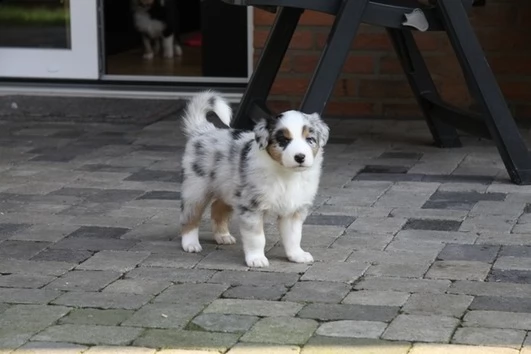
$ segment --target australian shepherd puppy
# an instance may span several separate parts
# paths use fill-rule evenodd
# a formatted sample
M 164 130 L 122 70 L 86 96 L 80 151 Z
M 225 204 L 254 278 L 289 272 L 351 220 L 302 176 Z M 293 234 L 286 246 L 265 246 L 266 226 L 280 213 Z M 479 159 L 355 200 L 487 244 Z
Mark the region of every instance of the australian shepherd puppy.
M 162 41 L 163 57 L 167 58 L 171 58 L 182 55 L 182 50 L 179 41 L 178 15 L 175 0 L 131 0 L 135 26 L 142 35 L 144 50 L 143 58 L 151 60 L 160 48 L 160 43 Z
M 199 241 L 198 228 L 204 211 L 210 203 L 214 239 L 219 244 L 233 244 L 237 241 L 229 232 L 229 221 L 233 211 L 238 218 L 246 264 L 250 267 L 267 267 L 269 263 L 264 252 L 266 241 L 263 228 L 263 218 L 266 213 L 276 216 L 282 241 L 287 258 L 292 262 L 305 263 L 314 261 L 312 255 L 301 248 L 302 227 L 318 189 L 323 158 L 323 149 L 329 137 L 329 128 L 316 113 L 308 114 L 293 110 L 285 112 L 275 117 L 268 117 L 257 121 L 253 131 L 217 128 L 205 118 L 208 112 L 215 112 L 224 124 L 230 126 L 232 111 L 227 102 L 214 92 L 207 91 L 197 95 L 187 104 L 183 119 L 183 131 L 187 138 L 182 164 L 183 179 L 182 186 L 181 240 L 183 249 L 188 252 L 200 252 L 202 248 Z

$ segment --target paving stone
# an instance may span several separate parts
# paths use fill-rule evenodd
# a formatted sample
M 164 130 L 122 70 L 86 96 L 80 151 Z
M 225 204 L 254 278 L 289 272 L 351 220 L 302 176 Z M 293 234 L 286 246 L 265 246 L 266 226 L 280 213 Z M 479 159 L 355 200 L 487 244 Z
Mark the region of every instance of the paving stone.
M 65 354 L 80 354 L 86 351 L 88 347 L 81 345 L 69 343 L 59 342 L 41 342 L 33 341 L 25 344 L 12 353 L 19 354 L 54 354 L 58 353 Z
M 444 293 L 452 283 L 448 280 L 422 279 L 387 278 L 381 277 L 371 277 L 369 278 L 364 278 L 354 286 L 354 289 L 359 290 L 388 291 L 410 292 L 415 293 Z
M 77 237 L 71 238 L 69 237 L 58 242 L 53 245 L 52 249 L 86 250 L 90 251 L 113 250 L 127 250 L 133 247 L 139 241 L 133 240 L 110 239 L 98 238 L 85 238 Z
M 9 238 L 12 240 L 32 241 L 55 242 L 61 240 L 77 228 L 75 225 L 34 225 L 29 228 L 22 231 Z M 50 207 L 50 205 L 48 204 L 45 206 Z
M 177 330 L 147 329 L 138 339 L 133 342 L 133 345 L 157 348 L 176 348 L 190 350 L 225 351 L 236 343 L 241 334 L 223 333 L 213 333 L 197 331 L 191 331 Z
M 466 281 L 457 281 L 452 284 L 448 290 L 448 293 L 459 294 L 466 294 L 476 296 L 515 297 L 531 297 L 531 285 L 527 284 L 514 284 L 506 283 L 488 282 Z
M 121 346 L 93 346 L 87 351 L 83 354 L 149 354 L 162 353 L 171 354 L 171 353 L 164 351 L 157 352 L 155 349 L 139 347 Z M 175 353 L 176 354 L 188 354 L 188 353 Z M 193 353 L 189 353 L 190 354 L 195 354 Z
M 353 291 L 348 294 L 342 301 L 342 303 L 347 304 L 367 305 L 384 306 L 402 306 L 406 302 L 410 295 L 410 294 L 406 292 L 388 291 L 369 291 L 361 290 L 359 291 Z
M 0 240 L 4 240 L 7 239 L 21 231 L 25 230 L 31 226 L 30 224 L 14 223 L 0 223 Z
M 126 345 L 132 342 L 143 330 L 139 328 L 134 328 L 111 326 L 81 325 L 69 324 L 52 326 L 47 328 L 34 337 L 33 340 L 44 341 L 51 341 L 68 342 L 91 345 Z
M 255 271 L 249 271 L 245 272 L 226 270 L 214 274 L 209 282 L 216 283 L 220 283 L 234 285 L 256 285 L 261 286 L 278 285 L 293 286 L 298 280 L 300 275 L 291 273 L 271 273 Z
M 270 316 L 293 316 L 302 309 L 303 305 L 297 303 L 284 301 L 283 302 L 260 300 L 228 299 L 216 299 L 204 311 L 204 313 L 234 314 L 239 315 Z
M 408 354 L 518 354 L 518 350 L 509 348 L 478 346 L 476 347 L 468 345 L 444 344 L 430 344 L 416 343 Z
M 205 282 L 210 279 L 215 272 L 211 270 L 187 269 L 163 268 L 154 268 L 140 267 L 132 270 L 126 274 L 125 278 L 139 279 L 162 280 L 183 283 L 188 283 Z
M 320 304 L 316 303 L 306 305 L 298 314 L 299 317 L 304 318 L 309 318 L 327 321 L 330 320 L 358 320 L 388 322 L 392 320 L 396 315 L 398 311 L 398 307 L 386 306 L 357 305 L 351 304 Z
M 491 267 L 491 265 L 487 263 L 474 261 L 435 261 L 425 276 L 428 278 L 435 279 L 466 280 L 484 280 L 487 276 Z
M 11 328 L 16 328 L 22 332 L 39 331 L 50 325 L 68 313 L 71 309 L 67 307 L 61 306 L 35 305 L 14 305 L 5 310 L 0 319 L 0 329 Z
M 135 279 L 119 279 L 107 286 L 103 291 L 104 292 L 127 293 L 144 295 L 156 295 L 160 293 L 171 285 L 171 282 L 159 280 Z
M 180 192 L 168 191 L 149 191 L 137 198 L 137 200 L 146 200 L 144 199 L 153 200 L 180 200 L 181 198 L 181 194 Z
M 132 310 L 112 309 L 103 310 L 99 309 L 73 309 L 67 316 L 63 317 L 59 320 L 59 324 L 68 324 L 91 325 L 116 326 L 120 324 L 134 313 Z
M 62 262 L 35 261 L 11 259 L 9 260 L 0 260 L 0 272 L 4 274 L 11 273 L 20 274 L 43 275 L 59 276 L 72 269 L 74 265 L 68 263 Z
M 245 264 L 242 252 L 240 249 L 236 250 L 228 250 L 224 249 L 222 250 L 217 250 L 210 253 L 199 262 L 196 266 L 196 268 L 205 269 L 230 270 L 245 270 L 249 269 Z
M 446 244 L 444 248 L 438 256 L 437 259 L 445 261 L 475 261 L 488 263 L 492 263 L 495 259 L 501 246 L 495 245 L 477 245 L 455 244 Z
M 394 340 L 418 341 L 425 342 L 449 342 L 452 335 L 459 323 L 459 320 L 454 318 L 441 316 L 400 315 L 395 319 L 393 320 L 382 336 L 383 339 Z
M 426 219 L 409 219 L 405 224 L 403 228 L 405 230 L 424 230 L 447 231 L 458 231 L 461 225 L 461 221 L 449 220 L 444 220 L 432 219 L 434 220 Z
M 98 270 L 107 271 L 126 272 L 134 268 L 146 258 L 149 256 L 149 252 L 111 251 L 102 251 L 97 253 L 77 267 L 77 269 L 90 270 Z
M 24 241 L 10 240 L 1 242 L 0 253 L 0 259 L 12 258 L 13 259 L 29 259 L 34 256 L 41 251 L 48 247 L 51 244 L 48 242 Z
M 300 346 L 290 345 L 267 344 L 253 343 L 238 343 L 227 352 L 227 354 L 267 354 L 271 353 L 280 354 L 300 354 Z
M 479 215 L 475 216 L 469 216 L 461 225 L 459 231 L 471 233 L 497 232 L 504 233 L 508 233 L 513 230 L 515 221 L 503 216 L 491 215 Z
M 203 309 L 203 306 L 198 304 L 196 305 L 188 304 L 185 306 L 176 306 L 172 304 L 148 304 L 135 312 L 135 314 L 122 323 L 122 326 L 155 328 L 184 328 L 187 323 Z
M 235 333 L 248 331 L 259 319 L 257 316 L 235 315 L 213 314 L 202 314 L 193 319 L 189 326 L 190 329 L 195 329 L 213 332 L 224 332 Z
M 342 321 L 334 321 L 321 324 L 316 333 L 316 334 L 325 336 L 338 337 L 367 338 L 373 338 L 377 340 L 387 327 L 387 323 L 371 321 L 360 321 L 344 320 Z
M 409 219 L 411 218 L 425 220 L 423 219 L 432 220 L 442 220 L 463 221 L 468 214 L 468 212 L 459 210 L 432 209 L 405 208 L 402 208 L 398 207 L 400 208 L 395 208 L 389 213 L 389 217 L 393 217 Z
M 100 290 L 120 277 L 121 273 L 113 271 L 71 271 L 52 282 L 46 287 L 53 290 L 71 290 L 98 291 Z
M 121 203 L 133 200 L 146 192 L 139 190 L 112 189 L 106 189 L 97 193 L 88 195 L 85 201 L 91 203 L 100 203 L 117 202 Z M 106 231 L 112 235 L 120 232 L 117 230 L 113 231 L 111 230 Z M 111 176 L 115 178 L 116 174 L 111 174 Z
M 512 312 L 531 313 L 531 298 L 515 297 L 505 297 L 483 296 L 476 296 L 470 306 L 470 310 L 482 310 L 493 311 Z
M 480 201 L 502 201 L 506 199 L 506 194 L 500 193 L 488 193 L 466 192 L 442 192 L 436 191 L 431 197 L 421 208 L 434 209 L 446 209 L 467 210 L 471 210 L 476 203 Z
M 145 267 L 153 267 L 176 268 L 192 268 L 198 264 L 202 260 L 204 256 L 199 254 L 190 253 L 184 252 L 169 255 L 161 254 L 152 254 L 143 261 L 140 266 Z
M 285 317 L 268 317 L 260 320 L 246 333 L 239 339 L 243 342 L 273 343 L 278 344 L 289 344 L 302 345 L 309 339 L 318 327 L 318 323 L 315 320 Z
M 405 314 L 428 315 L 439 315 L 460 318 L 465 312 L 473 300 L 473 296 L 442 294 L 412 294 L 411 296 L 401 310 Z
M 11 351 L 21 346 L 29 340 L 35 333 L 31 331 L 23 331 L 17 328 L 0 328 L 0 353 L 5 354 L 3 353 L 10 354 Z
M 338 282 L 351 283 L 357 280 L 368 269 L 368 265 L 364 263 L 352 262 L 348 263 L 314 263 L 306 273 L 301 278 L 301 280 L 333 281 Z
M 88 226 L 83 226 L 78 229 L 67 236 L 67 237 L 72 238 L 78 237 L 81 238 L 93 238 L 114 239 L 118 239 L 130 229 L 115 227 L 110 227 Z
M 288 290 L 285 286 L 281 285 L 261 286 L 241 285 L 230 288 L 221 295 L 225 298 L 247 299 L 258 300 L 279 300 Z
M 147 251 L 158 255 L 167 257 L 172 256 L 178 258 L 187 256 L 186 254 L 190 255 L 191 254 L 183 251 L 180 242 L 170 241 L 141 241 L 136 244 L 134 248 L 131 249 L 131 251 Z M 122 238 L 126 238 L 133 233 L 139 228 L 141 228 L 140 225 Z M 205 244 L 203 247 L 204 251 L 211 245 Z M 195 256 L 204 257 L 204 255 L 200 254 L 192 254 Z M 142 239 L 150 235 L 145 235 L 140 237 Z M 161 265 L 151 265 L 157 267 Z M 163 260 L 164 262 L 167 260 Z
M 361 217 L 357 219 L 348 227 L 348 231 L 355 232 L 365 233 L 384 234 L 394 234 L 399 231 L 403 227 L 407 220 L 405 218 L 393 217 L 376 217 L 368 216 L 366 217 Z
M 430 266 L 429 262 L 424 264 L 376 264 L 371 266 L 365 273 L 366 276 L 379 276 L 390 277 L 413 278 L 418 278 L 423 276 L 427 271 Z
M 67 292 L 53 301 L 54 304 L 85 308 L 118 309 L 137 309 L 146 303 L 151 299 L 151 296 L 147 295 L 116 293 L 80 292 Z
M 469 215 L 471 216 L 476 215 L 489 216 L 500 215 L 508 217 L 516 218 L 520 216 L 525 207 L 525 203 L 521 202 L 495 201 L 479 201 L 472 209 Z
M 531 246 L 502 246 L 500 251 L 499 253 L 499 257 L 526 257 L 531 258 Z
M 500 256 L 496 261 L 493 266 L 494 269 L 509 270 L 514 270 L 531 271 L 531 258 L 527 257 Z
M 127 181 L 136 181 L 143 182 L 150 181 L 171 182 L 178 183 L 181 179 L 179 173 L 170 171 L 161 171 L 145 169 L 134 173 L 125 179 Z
M 337 248 L 338 249 L 346 250 L 360 249 L 383 250 L 390 243 L 393 238 L 392 234 L 377 235 L 375 234 L 344 234 L 346 235 L 337 238 L 330 247 L 333 249 Z
M 422 153 L 412 152 L 406 152 L 398 151 L 396 152 L 386 152 L 380 155 L 378 159 L 390 159 L 388 158 L 397 159 L 403 159 L 418 160 L 422 157 Z
M 511 283 L 531 284 L 531 271 L 509 270 L 493 269 L 490 273 L 487 279 L 488 282 Z
M 307 282 L 300 282 L 294 285 L 290 290 L 282 299 L 286 301 L 303 302 L 316 302 L 339 303 L 344 298 L 351 288 L 348 284 L 331 282 L 316 282 L 311 281 Z
M 8 273 L 5 275 L 0 274 L 0 287 L 13 288 L 40 288 L 45 285 L 53 281 L 56 278 L 53 276 L 35 275 L 23 274 L 10 274 Z
M 411 346 L 408 342 L 388 341 L 373 339 L 344 338 L 338 337 L 315 336 L 309 340 L 307 344 L 302 349 L 301 354 L 350 354 L 354 353 L 359 354 L 405 354 L 409 352 Z
M 305 225 L 335 225 L 345 227 L 347 227 L 354 222 L 355 218 L 351 216 L 345 215 L 309 215 L 305 221 Z
M 413 251 L 386 251 L 359 249 L 352 252 L 347 261 L 351 261 L 364 262 L 373 265 L 425 265 L 430 264 L 434 261 L 437 254 L 436 252 L 428 253 L 421 253 Z
M 486 244 L 509 245 L 519 245 L 517 246 L 526 245 L 531 245 L 531 238 L 529 238 L 527 234 L 510 234 L 503 232 L 490 232 L 481 232 L 475 243 L 478 244 Z
M 407 240 L 419 242 L 420 241 L 425 241 L 435 243 L 439 243 L 443 242 L 446 243 L 469 244 L 473 244 L 477 238 L 477 235 L 473 233 L 461 232 L 433 231 L 435 230 L 405 230 L 401 231 L 396 235 L 395 240 Z
M 30 259 L 36 261 L 53 261 L 69 263 L 80 263 L 85 260 L 92 256 L 93 252 L 80 250 L 62 249 L 46 249 Z
M 205 305 L 220 297 L 223 292 L 228 288 L 228 285 L 222 284 L 177 284 L 168 288 L 155 298 L 153 301 L 157 303 L 168 303 L 186 305 L 190 304 Z
M 4 302 L 8 303 L 23 304 L 46 304 L 61 295 L 62 292 L 45 289 L 30 289 L 8 288 L 0 288 L 0 299 Z
M 393 174 L 393 173 L 400 174 L 406 174 L 409 169 L 410 168 L 406 166 L 386 165 L 368 165 L 363 168 L 363 169 L 358 172 L 361 173 L 372 173 Z
M 470 311 L 465 315 L 463 325 L 464 326 L 492 328 L 517 329 L 526 330 L 531 330 L 531 316 L 526 313 L 505 312 L 499 311 Z
M 487 346 L 495 346 L 512 347 L 518 349 L 520 348 L 525 338 L 526 333 L 525 331 L 506 329 L 478 328 L 467 327 L 463 328 L 458 328 L 452 339 L 452 343 Z

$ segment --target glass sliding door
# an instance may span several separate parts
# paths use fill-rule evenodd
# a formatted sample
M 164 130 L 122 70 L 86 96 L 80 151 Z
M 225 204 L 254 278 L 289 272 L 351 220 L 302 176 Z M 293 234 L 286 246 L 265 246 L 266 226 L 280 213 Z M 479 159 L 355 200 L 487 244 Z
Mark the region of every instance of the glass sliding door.
M 99 79 L 97 0 L 0 0 L 0 77 L 21 78 L 89 79 Z

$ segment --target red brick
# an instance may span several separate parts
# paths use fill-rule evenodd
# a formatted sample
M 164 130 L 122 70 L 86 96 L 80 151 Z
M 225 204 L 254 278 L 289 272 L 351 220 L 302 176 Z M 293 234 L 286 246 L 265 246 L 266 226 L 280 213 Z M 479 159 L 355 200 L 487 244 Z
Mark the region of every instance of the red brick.
M 292 65 L 292 60 L 290 56 L 285 56 L 281 64 L 281 67 L 279 68 L 279 72 L 283 73 L 287 73 L 291 71 Z M 254 55 L 254 62 L 255 68 L 257 64 L 258 66 L 258 62 L 261 52 L 262 51 L 256 51 Z
M 490 27 L 488 26 L 499 27 L 500 25 L 507 26 L 511 26 L 517 23 L 518 13 L 520 6 L 516 6 L 516 4 L 506 3 L 496 3 L 492 2 L 487 5 L 489 6 L 473 8 L 469 16 L 471 23 L 474 27 Z
M 366 102 L 342 101 L 331 100 L 327 105 L 324 113 L 325 119 L 327 115 L 329 116 L 364 116 L 371 115 L 375 113 L 375 104 Z
M 531 54 L 525 53 L 519 53 L 514 55 L 503 55 L 489 56 L 488 60 L 493 71 L 497 75 L 531 75 Z
M 441 96 L 441 98 L 451 104 L 455 105 L 459 107 L 467 107 L 472 101 L 468 88 L 466 84 L 464 80 L 444 80 L 437 83 L 437 87 Z
M 276 14 L 263 10 L 256 8 L 254 10 L 253 18 L 253 22 L 255 26 L 265 25 L 269 25 L 273 23 L 276 16 Z
M 399 74 L 403 73 L 403 70 L 401 65 L 400 62 L 396 56 L 385 56 L 380 59 L 380 73 L 383 74 Z
M 267 103 L 268 108 L 272 110 L 272 112 L 277 113 L 279 113 L 296 108 L 291 101 L 287 100 L 273 99 L 272 100 L 268 100 Z
M 392 46 L 387 34 L 384 32 L 378 32 L 376 33 L 359 33 L 356 37 L 353 42 L 352 49 L 374 50 L 392 50 Z
M 272 94 L 279 95 L 288 95 L 290 96 L 303 95 L 306 91 L 309 82 L 309 78 L 301 78 L 285 76 L 281 76 L 276 78 L 272 88 Z
M 443 40 L 442 35 L 444 34 L 437 32 L 413 32 L 415 40 L 417 45 L 421 51 L 435 51 L 442 48 L 443 45 L 442 40 Z
M 454 79 L 463 77 L 461 68 L 456 56 L 454 54 L 450 55 L 441 54 L 443 55 L 425 56 L 424 58 L 427 66 L 430 72 L 434 78 L 445 78 Z
M 382 114 L 387 117 L 422 117 L 422 113 L 417 103 L 411 103 L 406 102 L 402 103 L 382 103 Z
M 350 96 L 356 96 L 357 92 L 357 81 L 353 79 L 341 78 L 337 81 L 333 94 L 333 97 Z
M 313 11 L 305 11 L 301 17 L 298 25 L 321 26 L 327 26 L 331 27 L 334 21 L 335 16 Z
M 529 102 L 531 99 L 531 81 L 513 81 L 506 80 L 499 82 L 500 87 L 507 100 L 522 101 Z
M 413 97 L 411 90 L 408 84 L 405 80 L 361 80 L 359 85 L 359 98 L 385 98 L 400 99 L 409 98 Z

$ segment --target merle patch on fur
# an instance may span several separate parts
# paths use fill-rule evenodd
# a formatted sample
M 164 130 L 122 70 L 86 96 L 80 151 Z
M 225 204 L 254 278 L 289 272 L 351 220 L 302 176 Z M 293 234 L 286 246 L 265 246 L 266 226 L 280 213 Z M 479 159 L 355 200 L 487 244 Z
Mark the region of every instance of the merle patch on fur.
M 198 162 L 194 162 L 192 166 L 192 169 L 195 174 L 201 177 L 203 177 L 207 174 L 205 172 L 199 164 Z
M 194 145 L 195 151 L 198 156 L 203 156 L 205 153 L 205 148 L 203 144 L 199 141 L 197 141 Z
M 247 164 L 248 156 L 251 150 L 253 142 L 253 140 L 249 140 L 243 147 L 241 151 L 239 170 L 243 180 L 243 178 Z
M 240 139 L 243 135 L 245 132 L 244 130 L 236 129 L 231 129 L 230 133 L 233 139 L 236 140 Z
M 280 147 L 284 150 L 289 144 L 291 140 L 285 136 L 283 131 L 280 130 L 276 132 L 274 136 L 274 140 L 278 145 Z

